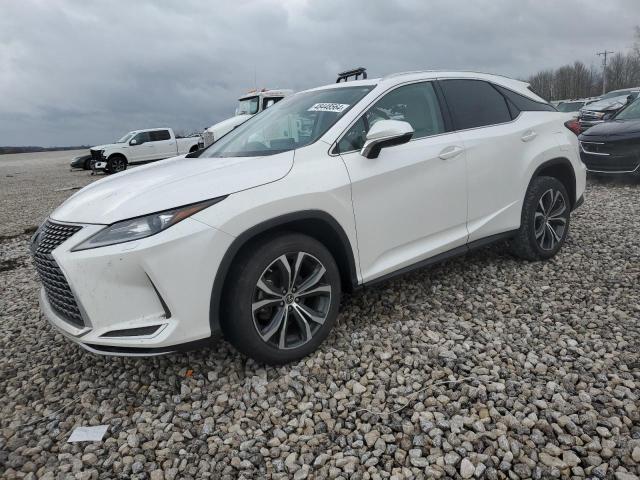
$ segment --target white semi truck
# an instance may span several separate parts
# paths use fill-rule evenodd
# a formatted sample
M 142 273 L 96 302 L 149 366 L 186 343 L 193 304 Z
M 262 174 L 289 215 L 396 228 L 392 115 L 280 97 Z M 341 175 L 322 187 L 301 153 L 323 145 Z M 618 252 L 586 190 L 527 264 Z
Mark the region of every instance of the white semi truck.
M 234 116 L 218 123 L 204 130 L 199 143 L 199 148 L 206 148 L 223 136 L 253 116 L 278 102 L 287 96 L 293 94 L 293 90 L 285 89 L 276 89 L 272 90 L 263 89 L 259 90 L 252 90 L 245 95 L 239 98 L 239 103 Z

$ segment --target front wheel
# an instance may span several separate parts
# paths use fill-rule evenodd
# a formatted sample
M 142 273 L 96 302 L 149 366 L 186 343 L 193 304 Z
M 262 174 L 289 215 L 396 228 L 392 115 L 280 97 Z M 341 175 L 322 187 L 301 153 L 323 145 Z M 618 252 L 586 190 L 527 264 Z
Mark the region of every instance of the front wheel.
M 560 250 L 566 239 L 569 229 L 571 204 L 565 187 L 559 180 L 553 177 L 541 176 L 533 179 L 528 187 L 523 206 L 520 228 L 511 243 L 512 249 L 517 256 L 531 261 L 548 259 L 554 256 Z
M 106 169 L 108 173 L 117 173 L 126 170 L 127 166 L 127 162 L 125 158 L 119 155 L 115 155 L 110 157 L 107 163 Z
M 269 364 L 282 364 L 299 359 L 314 351 L 327 336 L 335 322 L 338 312 L 341 288 L 339 270 L 332 256 L 323 244 L 308 236 L 296 233 L 286 233 L 257 242 L 244 250 L 234 264 L 227 280 L 223 310 L 222 329 L 229 341 L 241 352 L 257 361 Z

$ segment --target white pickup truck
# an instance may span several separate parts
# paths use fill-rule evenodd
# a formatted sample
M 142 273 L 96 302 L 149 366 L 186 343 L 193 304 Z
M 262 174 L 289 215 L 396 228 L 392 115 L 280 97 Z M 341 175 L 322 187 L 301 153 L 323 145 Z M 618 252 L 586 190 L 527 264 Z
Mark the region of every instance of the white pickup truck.
M 208 128 L 203 133 L 199 145 L 199 149 L 206 148 L 223 136 L 258 113 L 268 108 L 288 96 L 294 93 L 293 90 L 285 89 L 270 90 L 266 89 L 260 90 L 253 90 L 238 99 L 239 103 L 234 116 L 224 120 Z
M 127 166 L 133 164 L 146 163 L 194 152 L 198 149 L 198 137 L 177 138 L 171 128 L 155 128 L 131 131 L 112 144 L 108 144 L 92 147 L 90 151 L 92 159 L 93 170 L 103 170 L 108 173 L 114 173 L 125 170 Z

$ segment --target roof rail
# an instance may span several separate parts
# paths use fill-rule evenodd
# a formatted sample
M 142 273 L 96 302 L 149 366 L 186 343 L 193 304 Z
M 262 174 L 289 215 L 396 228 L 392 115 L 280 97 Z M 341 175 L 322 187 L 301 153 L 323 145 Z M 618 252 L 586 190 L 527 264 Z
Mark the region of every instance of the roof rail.
M 342 81 L 347 82 L 349 78 L 354 77 L 354 80 L 358 80 L 360 75 L 362 75 L 362 79 L 367 79 L 366 67 L 359 67 L 354 69 L 338 73 L 338 77 L 335 83 L 339 83 Z
M 482 72 L 471 70 L 453 70 L 431 69 L 425 70 L 420 70 L 392 73 L 384 76 L 382 79 L 383 80 L 400 76 L 415 74 L 424 73 L 452 72 L 467 73 L 474 73 L 484 75 L 490 75 L 494 76 L 501 77 L 511 80 L 517 80 L 511 77 L 504 75 L 492 73 Z M 526 81 L 518 80 L 519 81 L 526 83 Z

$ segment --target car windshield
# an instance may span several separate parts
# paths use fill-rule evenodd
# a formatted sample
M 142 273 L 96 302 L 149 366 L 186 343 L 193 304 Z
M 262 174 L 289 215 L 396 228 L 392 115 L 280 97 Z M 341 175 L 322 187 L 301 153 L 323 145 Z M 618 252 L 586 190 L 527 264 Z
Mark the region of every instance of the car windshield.
M 617 120 L 636 120 L 640 119 L 640 99 L 637 99 L 631 104 L 626 108 L 619 113 L 615 118 Z
M 319 138 L 354 105 L 372 90 L 373 86 L 359 86 L 325 89 L 299 93 L 287 98 L 252 118 L 223 137 L 200 155 L 202 157 L 238 157 L 271 155 L 299 148 L 313 143 Z
M 236 115 L 243 115 L 248 114 L 253 115 L 258 112 L 259 104 L 259 97 L 255 96 L 249 98 L 241 99 L 238 106 L 236 111 Z
M 565 102 L 557 106 L 558 111 L 563 112 L 575 112 L 579 110 L 584 104 L 584 102 Z
M 131 132 L 124 135 L 124 136 L 115 142 L 116 143 L 125 143 L 129 141 L 133 136 L 134 134 Z

